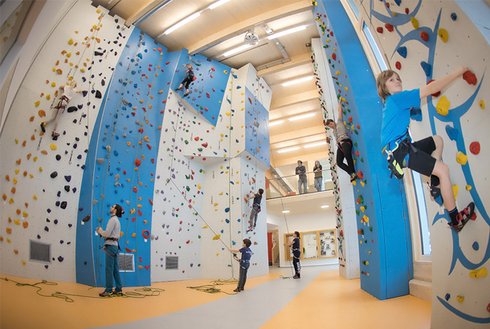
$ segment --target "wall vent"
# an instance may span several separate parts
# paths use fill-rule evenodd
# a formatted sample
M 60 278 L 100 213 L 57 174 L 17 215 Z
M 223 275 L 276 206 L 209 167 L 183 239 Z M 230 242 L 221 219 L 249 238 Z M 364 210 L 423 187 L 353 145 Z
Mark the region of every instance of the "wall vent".
M 166 256 L 165 269 L 167 270 L 174 269 L 178 269 L 178 256 Z
M 49 263 L 51 261 L 50 250 L 51 245 L 31 240 L 30 241 L 30 255 L 29 259 L 35 261 L 47 262 Z
M 118 256 L 119 271 L 122 272 L 133 272 L 135 271 L 134 262 L 134 254 L 124 253 L 119 253 Z

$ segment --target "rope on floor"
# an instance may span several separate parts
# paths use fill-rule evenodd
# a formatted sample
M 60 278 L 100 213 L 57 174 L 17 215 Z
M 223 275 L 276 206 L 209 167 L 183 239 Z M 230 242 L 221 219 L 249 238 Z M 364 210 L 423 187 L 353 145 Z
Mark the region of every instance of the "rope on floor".
M 43 293 L 43 286 L 54 286 L 58 285 L 58 283 L 45 280 L 40 281 L 32 284 L 30 283 L 19 282 L 5 277 L 1 277 L 0 280 L 7 282 L 13 282 L 18 287 L 31 287 L 36 289 L 36 294 L 42 297 L 54 298 L 58 298 L 64 300 L 65 302 L 72 303 L 75 301 L 72 297 L 94 298 L 97 299 L 108 299 L 103 297 L 89 295 L 73 294 L 62 292 L 57 291 L 53 293 Z M 131 290 L 127 290 L 119 297 L 126 298 L 139 298 L 152 297 L 159 296 L 165 289 L 146 287 L 142 287 Z
M 237 280 L 236 279 L 232 279 L 224 280 L 219 279 L 217 280 L 211 281 L 209 284 L 197 286 L 188 286 L 187 288 L 193 289 L 199 291 L 213 294 L 216 293 L 221 293 L 219 292 L 229 295 L 234 295 L 237 293 L 229 293 L 221 290 L 221 289 L 215 287 L 230 284 L 236 284 Z

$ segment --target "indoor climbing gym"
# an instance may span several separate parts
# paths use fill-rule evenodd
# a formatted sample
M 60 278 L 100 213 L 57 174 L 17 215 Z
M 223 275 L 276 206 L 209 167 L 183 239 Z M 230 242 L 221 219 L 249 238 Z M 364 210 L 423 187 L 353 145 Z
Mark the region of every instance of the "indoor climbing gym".
M 0 329 L 134 329 L 490 329 L 490 129 L 490 0 L 0 0 Z

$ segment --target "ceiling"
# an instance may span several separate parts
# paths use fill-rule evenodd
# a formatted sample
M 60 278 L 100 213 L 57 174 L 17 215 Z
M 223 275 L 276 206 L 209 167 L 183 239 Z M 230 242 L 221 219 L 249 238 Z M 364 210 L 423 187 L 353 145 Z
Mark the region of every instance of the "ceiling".
M 271 165 L 276 168 L 289 167 L 299 159 L 307 160 L 308 166 L 316 159 L 326 159 L 328 153 L 327 144 L 321 144 L 325 139 L 318 92 L 312 79 L 290 86 L 283 86 L 282 83 L 303 77 L 313 77 L 313 68 L 311 62 L 309 45 L 312 38 L 319 37 L 313 18 L 311 1 L 306 0 L 134 0 L 96 0 L 92 3 L 110 9 L 110 13 L 124 18 L 128 25 L 133 23 L 172 51 L 187 48 L 191 54 L 199 53 L 235 68 L 251 63 L 272 89 L 272 103 L 270 109 L 270 121 L 280 124 L 270 126 L 271 154 Z M 259 39 L 256 44 L 233 55 L 223 56 L 225 52 L 244 45 L 246 32 L 252 32 Z M 269 40 L 267 37 L 297 26 L 301 31 Z M 170 33 L 166 34 L 169 28 L 188 17 L 198 17 Z M 218 8 L 209 9 L 212 4 L 221 4 Z M 289 149 L 287 153 L 278 153 L 279 150 Z

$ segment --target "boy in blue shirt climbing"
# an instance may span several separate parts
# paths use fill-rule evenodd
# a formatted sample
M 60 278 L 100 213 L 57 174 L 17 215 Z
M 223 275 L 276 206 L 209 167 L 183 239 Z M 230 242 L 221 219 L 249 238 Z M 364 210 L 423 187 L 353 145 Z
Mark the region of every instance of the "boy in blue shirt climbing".
M 412 108 L 419 109 L 421 105 L 421 100 L 432 94 L 437 93 L 463 74 L 469 69 L 463 67 L 429 84 L 413 90 L 403 91 L 402 82 L 398 74 L 391 70 L 382 71 L 377 79 L 377 90 L 384 103 L 381 133 L 381 144 L 389 162 L 389 166 L 395 176 L 399 178 L 403 176 L 402 168 L 407 167 L 431 178 L 430 186 L 431 194 L 434 198 L 442 194 L 444 207 L 448 212 L 451 220 L 449 224 L 456 232 L 460 231 L 474 214 L 474 203 L 472 202 L 459 213 L 456 206 L 451 183 L 448 166 L 442 162 L 443 141 L 440 136 L 431 136 L 416 142 L 412 142 L 408 131 L 410 120 L 410 112 Z
M 234 255 L 235 259 L 238 260 L 235 253 L 241 252 L 241 257 L 239 261 L 240 263 L 240 268 L 238 285 L 234 292 L 239 292 L 244 290 L 245 283 L 247 278 L 247 272 L 250 265 L 250 261 L 252 254 L 252 252 L 250 248 L 251 244 L 251 240 L 247 239 L 243 239 L 243 247 L 238 250 L 229 249 Z

